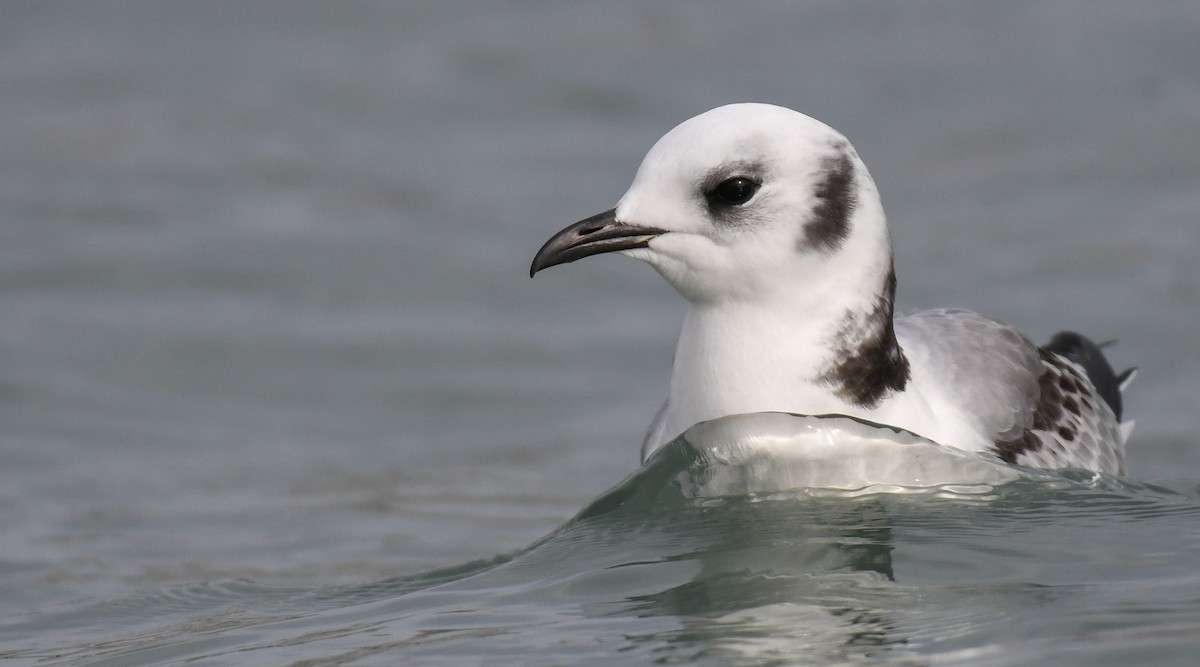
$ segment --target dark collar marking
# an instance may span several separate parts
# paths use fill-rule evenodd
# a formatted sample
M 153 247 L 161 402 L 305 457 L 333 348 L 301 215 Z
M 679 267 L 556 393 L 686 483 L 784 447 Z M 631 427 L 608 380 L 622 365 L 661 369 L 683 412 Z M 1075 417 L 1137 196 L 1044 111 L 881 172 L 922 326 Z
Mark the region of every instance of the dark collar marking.
M 823 164 L 824 174 L 823 180 L 817 185 L 814 192 L 817 202 L 812 211 L 812 219 L 805 224 L 803 234 L 799 244 L 800 250 L 813 249 L 829 253 L 835 252 L 850 234 L 850 218 L 857 206 L 858 200 L 853 161 L 844 149 L 837 156 L 826 159 Z
M 910 377 L 909 363 L 900 348 L 894 332 L 893 305 L 896 282 L 894 267 L 890 267 L 883 290 L 871 312 L 847 314 L 833 340 L 835 359 L 818 376 L 819 381 L 831 387 L 836 395 L 861 408 L 874 408 L 886 397 L 905 388 Z

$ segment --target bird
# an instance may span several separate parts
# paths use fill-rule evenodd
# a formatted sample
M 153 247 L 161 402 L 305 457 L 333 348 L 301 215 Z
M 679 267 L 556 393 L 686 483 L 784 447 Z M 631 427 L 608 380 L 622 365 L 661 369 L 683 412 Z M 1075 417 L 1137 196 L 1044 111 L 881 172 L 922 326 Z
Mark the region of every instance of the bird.
M 729 415 L 763 412 L 848 416 L 915 433 L 936 442 L 1022 466 L 1047 469 L 1073 468 L 1124 475 L 1126 444 L 1134 422 L 1122 422 L 1122 394 L 1137 369 L 1116 374 L 1097 343 L 1075 332 L 1062 331 L 1041 347 L 1014 327 L 968 310 L 945 308 L 896 315 L 894 305 L 897 282 L 887 221 L 876 184 L 851 143 L 834 128 L 792 109 L 763 103 L 738 103 L 718 107 L 678 124 L 651 147 L 617 206 L 571 225 L 552 236 L 533 257 L 529 277 L 549 267 L 604 253 L 619 253 L 649 264 L 688 301 L 674 356 L 668 398 L 654 418 L 641 448 L 642 461 L 693 425 Z

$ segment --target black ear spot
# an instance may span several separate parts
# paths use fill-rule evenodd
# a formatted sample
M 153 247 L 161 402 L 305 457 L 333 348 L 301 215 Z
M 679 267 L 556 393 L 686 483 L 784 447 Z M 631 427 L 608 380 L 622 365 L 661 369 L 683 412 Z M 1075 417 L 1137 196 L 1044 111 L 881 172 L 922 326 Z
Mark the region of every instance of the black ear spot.
M 841 152 L 838 156 L 827 159 L 824 164 L 824 176 L 813 191 L 818 203 L 812 210 L 811 219 L 804 226 L 804 231 L 799 245 L 801 250 L 813 248 L 826 252 L 834 252 L 848 236 L 850 229 L 850 218 L 858 203 L 853 162 L 848 154 Z
M 710 206 L 715 208 L 722 207 L 741 206 L 753 198 L 761 184 L 753 179 L 743 176 L 736 176 L 722 181 L 706 191 L 705 196 Z

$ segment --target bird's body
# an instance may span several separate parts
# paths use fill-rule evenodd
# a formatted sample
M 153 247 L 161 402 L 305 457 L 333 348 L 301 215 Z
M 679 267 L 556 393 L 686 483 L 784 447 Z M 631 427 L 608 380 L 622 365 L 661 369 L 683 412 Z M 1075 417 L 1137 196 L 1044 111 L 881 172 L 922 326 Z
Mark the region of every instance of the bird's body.
M 1094 344 L 1076 335 L 1044 350 L 1013 328 L 965 310 L 936 310 L 895 317 L 893 304 L 896 281 L 886 220 L 874 182 L 849 142 L 832 128 L 792 110 L 762 104 L 740 104 L 717 108 L 677 126 L 650 150 L 628 192 L 614 209 L 571 226 L 546 242 L 530 272 L 600 252 L 618 251 L 651 264 L 690 302 L 675 353 L 668 399 L 654 421 L 643 445 L 642 458 L 696 423 L 732 414 L 773 411 L 847 415 L 905 429 L 946 445 L 993 454 L 1008 462 L 1043 467 L 1076 467 L 1118 473 L 1123 469 L 1123 447 L 1128 431 L 1120 422 L 1120 382 Z

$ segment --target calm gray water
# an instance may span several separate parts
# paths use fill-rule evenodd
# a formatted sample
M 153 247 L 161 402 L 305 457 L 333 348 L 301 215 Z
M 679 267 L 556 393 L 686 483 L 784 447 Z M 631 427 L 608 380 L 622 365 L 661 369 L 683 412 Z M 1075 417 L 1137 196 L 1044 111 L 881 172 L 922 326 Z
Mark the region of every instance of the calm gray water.
M 0 654 L 14 664 L 568 664 L 597 663 L 1190 664 L 1200 643 L 1200 359 L 1200 5 L 1077 2 L 856 5 L 832 1 L 803 4 L 653 3 L 72 3 L 6 2 L 0 5 Z M 527 279 L 528 260 L 551 232 L 616 203 L 649 145 L 679 121 L 721 103 L 752 100 L 783 103 L 846 132 L 876 177 L 894 229 L 901 309 L 962 305 L 1010 322 L 1043 339 L 1062 327 L 1113 340 L 1115 364 L 1141 368 L 1126 407 L 1136 421 L 1127 480 L 1017 481 L 986 502 L 919 495 L 689 502 L 670 484 L 680 462 L 663 459 L 632 481 L 641 435 L 664 394 L 682 303 L 647 266 L 606 256 Z

